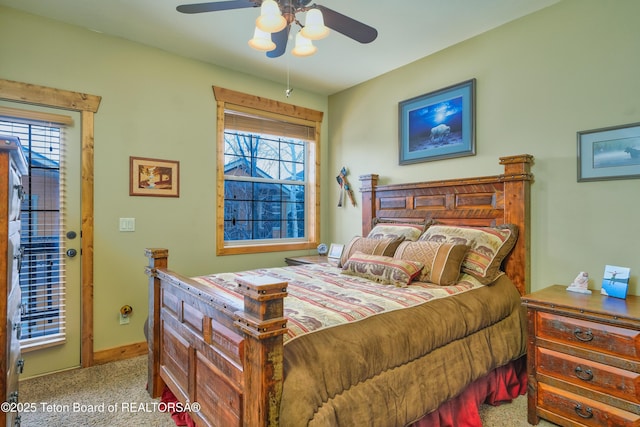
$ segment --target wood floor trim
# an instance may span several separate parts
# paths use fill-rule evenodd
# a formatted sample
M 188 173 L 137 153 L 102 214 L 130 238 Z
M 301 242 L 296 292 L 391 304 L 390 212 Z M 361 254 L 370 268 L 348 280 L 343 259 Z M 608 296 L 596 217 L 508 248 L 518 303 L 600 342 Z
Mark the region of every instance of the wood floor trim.
M 148 353 L 148 347 L 146 341 L 113 348 L 99 351 L 96 351 L 93 355 L 93 359 L 94 365 L 102 364 L 122 360 L 144 355 Z

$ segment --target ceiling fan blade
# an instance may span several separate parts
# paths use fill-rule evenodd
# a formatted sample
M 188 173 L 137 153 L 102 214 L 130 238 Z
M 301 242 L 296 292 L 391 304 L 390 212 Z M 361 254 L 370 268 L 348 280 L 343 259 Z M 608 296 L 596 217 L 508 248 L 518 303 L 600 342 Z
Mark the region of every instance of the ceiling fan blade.
M 219 11 L 237 9 L 254 7 L 258 7 L 259 5 L 256 1 L 248 0 L 230 0 L 224 1 L 203 3 L 179 5 L 176 10 L 182 13 L 193 14 L 197 13 Z
M 273 50 L 266 53 L 267 57 L 272 58 L 280 57 L 282 55 L 286 52 L 287 44 L 289 36 L 291 25 L 289 24 L 282 30 L 276 33 L 272 33 L 271 36 L 272 41 L 276 44 L 276 48 Z
M 336 31 L 361 43 L 369 43 L 376 39 L 378 34 L 377 30 L 372 27 L 340 13 L 321 5 L 316 5 L 315 7 L 321 10 L 323 15 L 325 25 L 330 28 Z

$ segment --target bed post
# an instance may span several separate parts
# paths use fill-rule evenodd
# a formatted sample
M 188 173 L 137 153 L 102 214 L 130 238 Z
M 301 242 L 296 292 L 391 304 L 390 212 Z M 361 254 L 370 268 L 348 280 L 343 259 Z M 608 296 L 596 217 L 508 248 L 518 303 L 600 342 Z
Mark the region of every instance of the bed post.
M 362 194 L 362 235 L 365 236 L 369 233 L 373 226 L 373 221 L 375 217 L 376 208 L 375 203 L 376 205 L 375 187 L 377 186 L 379 176 L 376 174 L 370 174 L 368 175 L 361 175 L 359 178 L 361 185 L 360 190 Z
M 508 257 L 505 264 L 505 271 L 523 296 L 530 290 L 530 214 L 529 210 L 530 200 L 530 186 L 533 176 L 530 172 L 530 167 L 533 162 L 533 156 L 526 154 L 514 156 L 500 157 L 500 164 L 505 166 L 504 176 L 504 222 L 516 224 L 519 230 L 519 236 L 514 248 Z
M 244 296 L 244 310 L 236 312 L 237 317 L 237 326 L 245 333 L 244 362 L 244 380 L 243 425 L 253 427 L 277 427 L 279 423 L 279 411 L 283 385 L 283 336 L 287 330 L 287 320 L 284 316 L 284 298 L 287 294 L 287 283 L 268 276 L 248 276 L 237 279 L 238 293 Z
M 156 268 L 167 268 L 168 264 L 168 249 L 148 248 L 145 251 L 145 255 L 148 259 L 148 266 L 144 269 L 149 278 L 148 296 L 149 300 L 149 311 L 147 331 L 148 353 L 148 379 L 147 383 L 148 391 L 151 397 L 159 397 L 166 386 L 159 373 L 160 365 L 160 293 L 161 281 L 156 277 Z

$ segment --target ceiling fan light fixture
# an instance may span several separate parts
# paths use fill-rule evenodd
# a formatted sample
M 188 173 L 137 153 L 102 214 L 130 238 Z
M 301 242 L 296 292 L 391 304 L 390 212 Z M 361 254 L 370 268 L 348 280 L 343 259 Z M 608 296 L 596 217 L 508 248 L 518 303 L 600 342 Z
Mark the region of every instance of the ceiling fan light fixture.
M 310 39 L 304 37 L 304 36 L 301 32 L 297 32 L 295 39 L 295 45 L 291 52 L 293 55 L 301 57 L 313 55 L 317 51 L 317 47 L 315 47 Z
M 254 31 L 254 37 L 248 41 L 249 46 L 257 50 L 262 51 L 271 51 L 276 48 L 276 44 L 272 41 L 270 33 L 260 30 L 257 26 Z
M 266 0 L 262 2 L 260 15 L 256 20 L 256 26 L 261 30 L 268 33 L 278 32 L 285 28 L 287 24 L 286 20 L 283 16 L 277 3 L 273 0 Z
M 310 9 L 306 14 L 305 25 L 301 32 L 305 38 L 312 40 L 319 40 L 326 37 L 329 33 L 329 29 L 324 25 L 324 19 L 322 13 L 319 9 Z

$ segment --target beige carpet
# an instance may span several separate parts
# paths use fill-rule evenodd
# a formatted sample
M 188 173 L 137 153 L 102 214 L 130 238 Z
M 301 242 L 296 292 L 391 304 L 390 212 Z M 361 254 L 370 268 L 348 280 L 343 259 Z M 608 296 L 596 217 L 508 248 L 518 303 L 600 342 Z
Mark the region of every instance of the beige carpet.
M 35 404 L 35 412 L 22 412 L 21 427 L 51 427 L 55 426 L 76 427 L 94 426 L 99 427 L 148 427 L 176 427 L 169 414 L 154 410 L 154 405 L 158 404 L 160 400 L 151 398 L 146 391 L 146 375 L 147 357 L 144 356 L 84 369 L 71 370 L 20 382 L 20 402 Z
M 50 427 L 55 426 L 78 427 L 92 426 L 103 427 L 145 427 L 174 427 L 175 425 L 169 414 L 158 411 L 158 399 L 151 399 L 146 391 L 146 356 L 88 368 L 62 372 L 43 377 L 20 381 L 20 401 L 35 411 L 22 413 L 22 427 Z M 526 427 L 530 426 L 526 420 L 526 398 L 522 395 L 512 403 L 495 407 L 484 405 L 480 411 L 484 427 Z M 538 426 L 544 427 L 555 426 L 542 420 Z

